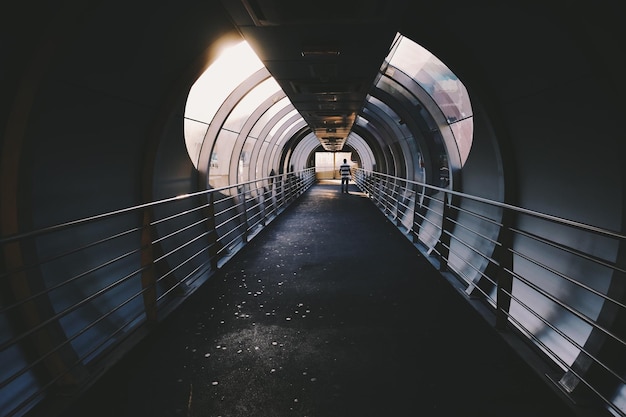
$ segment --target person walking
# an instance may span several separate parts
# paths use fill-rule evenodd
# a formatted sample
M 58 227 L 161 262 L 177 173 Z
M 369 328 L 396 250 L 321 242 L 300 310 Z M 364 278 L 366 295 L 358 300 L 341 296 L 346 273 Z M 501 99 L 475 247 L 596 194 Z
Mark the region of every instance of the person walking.
M 351 177 L 351 171 L 350 166 L 347 162 L 347 159 L 343 159 L 343 164 L 340 166 L 339 170 L 341 175 L 341 187 L 342 193 L 348 193 L 348 189 L 349 181 Z

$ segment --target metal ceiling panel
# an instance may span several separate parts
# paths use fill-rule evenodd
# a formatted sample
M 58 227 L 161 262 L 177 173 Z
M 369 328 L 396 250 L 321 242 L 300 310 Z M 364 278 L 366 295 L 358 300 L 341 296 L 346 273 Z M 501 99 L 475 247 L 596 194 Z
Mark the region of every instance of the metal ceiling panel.
M 224 6 L 231 16 L 243 37 L 250 45 L 323 145 L 328 150 L 341 150 L 350 131 L 395 37 L 397 31 L 388 23 L 393 13 L 401 13 L 401 9 L 395 9 L 403 1 L 364 0 L 324 0 L 308 4 L 287 0 L 222 0 Z

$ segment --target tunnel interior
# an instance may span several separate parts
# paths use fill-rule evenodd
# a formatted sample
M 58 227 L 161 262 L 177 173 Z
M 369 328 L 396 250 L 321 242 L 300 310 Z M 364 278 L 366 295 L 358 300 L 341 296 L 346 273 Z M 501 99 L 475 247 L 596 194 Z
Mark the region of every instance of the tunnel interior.
M 506 4 L 424 3 L 344 0 L 294 8 L 289 1 L 223 0 L 176 5 L 168 4 L 108 2 L 50 4 L 38 1 L 36 14 L 25 5 L 8 5 L 2 30 L 0 180 L 1 320 L 0 380 L 2 417 L 25 414 L 51 397 L 89 385 L 200 286 L 265 224 L 245 230 L 232 213 L 242 209 L 237 199 L 259 202 L 243 210 L 259 216 L 307 189 L 305 183 L 334 175 L 316 169 L 316 154 L 349 152 L 359 185 L 372 196 L 388 189 L 413 209 L 393 208 L 394 220 L 423 254 L 446 253 L 446 272 L 470 299 L 479 298 L 522 340 L 563 373 L 554 382 L 573 399 L 592 397 L 611 415 L 626 415 L 624 316 L 624 142 L 620 116 L 624 113 L 623 34 L 618 3 L 610 0 L 562 7 L 514 1 Z M 252 61 L 222 58 L 224 50 L 248 46 L 255 53 Z M 412 230 L 418 216 L 423 215 L 418 233 Z M 440 227 L 440 216 L 452 222 Z

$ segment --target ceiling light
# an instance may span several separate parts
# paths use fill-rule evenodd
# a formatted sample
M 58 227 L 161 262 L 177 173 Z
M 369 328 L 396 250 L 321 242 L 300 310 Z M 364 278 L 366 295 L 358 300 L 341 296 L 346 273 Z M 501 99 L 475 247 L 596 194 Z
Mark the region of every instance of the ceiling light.
M 339 48 L 326 46 L 310 46 L 302 48 L 301 55 L 304 57 L 310 56 L 314 56 L 318 57 L 323 56 L 331 57 L 340 55 Z

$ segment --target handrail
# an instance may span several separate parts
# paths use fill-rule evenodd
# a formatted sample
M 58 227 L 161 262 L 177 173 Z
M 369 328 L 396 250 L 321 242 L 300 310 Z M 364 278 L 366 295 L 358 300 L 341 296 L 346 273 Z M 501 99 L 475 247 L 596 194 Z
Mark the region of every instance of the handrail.
M 241 188 L 251 184 L 262 182 L 266 183 L 272 181 L 277 181 L 283 178 L 287 178 L 287 174 L 280 174 L 263 178 L 221 187 L 198 191 L 161 199 L 102 213 L 52 225 L 25 232 L 0 237 L 0 245 L 17 240 L 44 234 L 87 223 L 107 218 L 172 202 L 188 199 L 194 197 L 223 192 L 228 190 Z M 310 176 L 313 168 L 309 168 L 299 172 L 288 173 L 294 175 L 300 174 Z
M 4 257 L 0 274 L 3 296 L 0 306 L 0 321 L 9 324 L 0 328 L 0 352 L 11 365 L 0 370 L 0 389 L 20 393 L 12 396 L 0 396 L 0 417 L 20 415 L 47 397 L 48 392 L 70 386 L 77 390 L 87 385 L 134 343 L 155 317 L 161 320 L 308 189 L 316 182 L 314 167 L 299 171 L 284 173 L 221 187 L 178 195 L 0 237 L 0 256 Z M 90 307 L 101 312 L 100 316 L 81 315 L 81 309 Z
M 432 190 L 441 192 L 498 207 L 505 209 L 516 211 L 519 213 L 571 226 L 588 231 L 607 236 L 626 240 L 626 235 L 617 231 L 604 228 L 568 219 L 545 213 L 490 199 L 461 192 L 450 189 L 412 180 L 400 178 L 408 183 L 426 188 Z M 373 175 L 393 179 L 401 179 L 391 175 L 373 171 L 369 171 L 359 168 L 355 170 L 362 175 Z
M 354 173 L 355 183 L 370 199 L 427 258 L 443 275 L 475 300 L 481 300 L 496 318 L 496 326 L 501 330 L 507 329 L 518 335 L 520 341 L 527 341 L 555 373 L 561 373 L 561 380 L 555 382 L 575 400 L 579 391 L 591 392 L 597 401 L 596 405 L 624 417 L 626 413 L 619 405 L 625 400 L 612 398 L 626 383 L 623 373 L 600 347 L 608 342 L 626 358 L 626 338 L 623 331 L 611 326 L 621 316 L 626 316 L 626 304 L 621 293 L 612 294 L 610 281 L 620 281 L 616 287 L 622 287 L 626 269 L 617 256 L 626 244 L 626 235 L 622 232 L 434 185 L 358 168 Z M 607 256 L 590 253 L 578 243 L 583 240 L 591 247 L 607 248 Z M 545 236 L 545 224 L 550 224 L 551 236 Z M 598 383 L 597 374 L 603 375 Z M 540 220 L 530 222 L 526 218 Z

